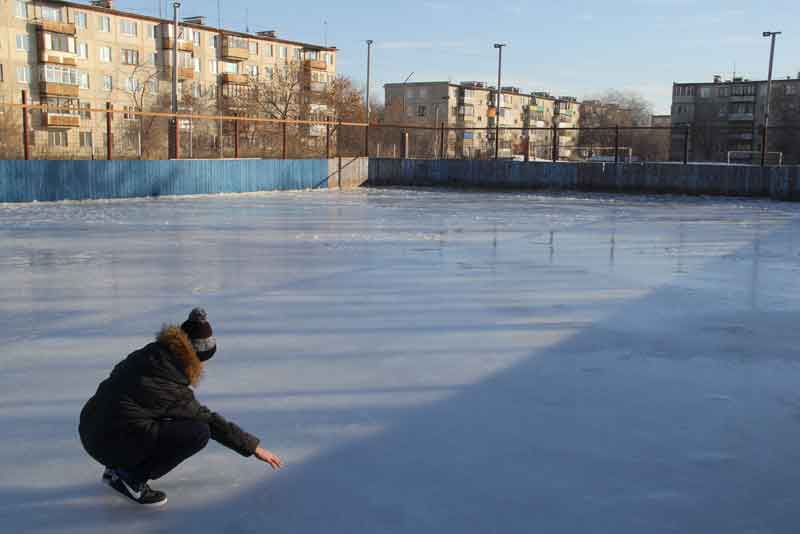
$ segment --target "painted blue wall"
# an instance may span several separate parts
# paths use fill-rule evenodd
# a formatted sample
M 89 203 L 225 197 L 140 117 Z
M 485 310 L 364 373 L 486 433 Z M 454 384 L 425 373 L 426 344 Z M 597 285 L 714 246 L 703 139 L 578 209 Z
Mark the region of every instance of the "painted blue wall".
M 92 161 L 40 160 L 34 161 L 0 160 L 0 202 L 19 202 L 151 197 L 166 195 L 180 195 L 310 189 L 327 187 L 328 159 L 308 160 L 194 160 L 160 161 L 123 160 L 115 161 Z
M 642 193 L 666 193 L 700 195 L 752 196 L 791 200 L 800 200 L 800 167 L 768 167 L 697 164 L 684 165 L 669 163 L 619 164 L 525 162 L 501 161 L 433 160 L 370 159 L 368 186 L 395 186 L 412 187 L 419 186 L 573 190 Z

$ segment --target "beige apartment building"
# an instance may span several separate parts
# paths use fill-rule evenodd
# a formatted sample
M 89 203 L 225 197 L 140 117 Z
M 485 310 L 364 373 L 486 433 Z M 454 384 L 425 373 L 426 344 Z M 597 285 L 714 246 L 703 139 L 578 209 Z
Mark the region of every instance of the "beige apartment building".
M 498 120 L 501 128 L 499 147 L 500 158 L 524 158 L 526 150 L 530 159 L 552 159 L 553 127 L 566 128 L 577 127 L 580 105 L 575 98 L 557 98 L 543 92 L 528 94 L 515 87 L 502 87 L 499 106 L 495 106 L 496 90 L 483 82 L 469 81 L 456 84 L 449 82 L 420 82 L 385 85 L 386 123 L 427 127 L 429 131 L 409 131 L 410 154 L 437 157 L 441 145 L 440 132 L 432 129 L 444 127 L 447 135 L 446 157 L 482 158 L 493 157 L 495 149 L 495 129 Z M 577 132 L 559 132 L 560 156 L 563 160 L 571 157 Z
M 70 111 L 31 112 L 30 143 L 51 155 L 61 149 L 77 157 L 103 157 L 106 126 L 104 113 L 91 113 L 88 109 L 105 109 L 107 102 L 122 113 L 114 114 L 114 131 L 118 133 L 137 118 L 124 111 L 168 110 L 172 87 L 173 49 L 177 46 L 180 107 L 181 112 L 216 114 L 230 109 L 252 80 L 271 80 L 280 70 L 297 69 L 305 96 L 302 105 L 305 114 L 325 115 L 324 105 L 314 100 L 313 95 L 323 92 L 336 75 L 336 48 L 297 42 L 280 38 L 273 31 L 249 34 L 207 26 L 202 16 L 182 19 L 176 40 L 171 21 L 118 10 L 111 0 L 102 0 L 86 4 L 49 0 L 42 1 L 8 0 L 2 3 L 0 30 L 0 104 L 20 103 L 25 90 L 29 102 L 67 109 Z M 141 150 L 141 140 L 122 146 L 123 134 L 118 140 L 115 133 L 114 149 Z M 208 124 L 210 141 L 215 144 L 221 131 Z M 182 120 L 181 129 L 195 127 Z M 309 129 L 308 135 L 320 134 Z
M 731 163 L 751 163 L 760 162 L 765 109 L 767 101 L 767 80 L 754 81 L 739 77 L 728 81 L 716 75 L 711 83 L 674 83 L 671 116 L 672 133 L 671 160 L 682 160 L 687 147 L 689 161 L 727 161 L 730 156 Z M 796 164 L 800 163 L 800 73 L 795 79 L 791 77 L 773 80 L 770 109 L 770 126 L 768 143 L 769 161 Z

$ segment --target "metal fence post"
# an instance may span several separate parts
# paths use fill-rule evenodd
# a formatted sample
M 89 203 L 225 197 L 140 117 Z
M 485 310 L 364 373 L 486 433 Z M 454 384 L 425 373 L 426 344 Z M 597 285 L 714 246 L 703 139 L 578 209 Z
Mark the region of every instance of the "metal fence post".
M 234 121 L 234 158 L 239 160 L 240 156 L 240 142 L 239 138 L 240 134 L 240 123 L 237 117 Z
M 106 102 L 106 156 L 107 160 L 113 160 L 113 137 L 112 130 L 113 110 L 113 106 L 110 102 Z
M 445 159 L 444 152 L 444 143 L 445 127 L 445 123 L 443 122 L 441 123 L 440 138 L 440 142 L 439 159 Z
M 326 122 L 326 147 L 325 149 L 326 159 L 330 159 L 330 135 L 331 137 L 330 124 Z
M 369 153 L 370 133 L 370 127 L 369 123 L 367 123 L 365 129 L 365 157 L 369 158 Z
M 282 159 L 287 159 L 287 123 L 284 121 L 282 124 Z
M 764 124 L 761 127 L 761 140 L 762 144 L 761 149 L 761 167 L 766 167 L 766 161 L 768 150 L 767 143 L 768 141 L 767 128 Z
M 684 147 L 683 164 L 687 166 L 689 159 L 689 143 L 690 129 L 690 125 L 687 124 L 685 128 L 684 137 Z
M 29 124 L 29 114 L 27 106 L 27 91 L 23 90 L 22 93 L 22 98 L 23 128 L 23 132 L 22 136 L 24 160 L 30 160 L 30 152 L 29 133 L 30 129 Z
M 615 164 L 619 164 L 620 137 L 620 130 L 619 125 L 615 125 Z
M 552 161 L 557 163 L 559 154 L 558 139 L 558 127 L 555 123 L 552 128 Z
M 526 129 L 525 142 L 524 144 L 525 148 L 524 161 L 529 163 L 530 159 L 530 131 Z

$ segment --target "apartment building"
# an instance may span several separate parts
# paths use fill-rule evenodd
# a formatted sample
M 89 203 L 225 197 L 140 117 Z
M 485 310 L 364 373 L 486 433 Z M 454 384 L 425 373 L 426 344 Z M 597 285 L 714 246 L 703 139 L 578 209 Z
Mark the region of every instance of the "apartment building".
M 767 80 L 754 81 L 739 77 L 724 81 L 721 76 L 715 76 L 711 83 L 674 83 L 673 88 L 671 123 L 673 130 L 671 149 L 671 159 L 682 160 L 688 133 L 689 160 L 694 161 L 727 161 L 729 156 L 732 162 L 749 163 L 760 161 L 765 110 L 767 99 Z M 781 159 L 785 163 L 800 163 L 800 73 L 796 78 L 774 79 L 771 93 L 770 126 L 768 145 L 771 163 Z
M 295 68 L 301 73 L 303 89 L 310 95 L 324 91 L 326 85 L 335 79 L 337 49 L 283 39 L 272 32 L 250 34 L 207 26 L 203 17 L 186 18 L 180 23 L 177 38 L 171 21 L 118 10 L 110 0 L 102 0 L 84 4 L 54 0 L 8 0 L 2 4 L 0 25 L 0 104 L 20 103 L 24 90 L 29 102 L 70 110 L 31 114 L 30 142 L 34 147 L 45 146 L 50 154 L 59 148 L 79 157 L 101 156 L 105 141 L 105 113 L 91 113 L 88 109 L 104 109 L 108 103 L 123 113 L 114 114 L 114 127 L 117 132 L 136 117 L 124 111 L 168 110 L 172 86 L 172 69 L 177 67 L 181 111 L 214 113 L 227 109 L 253 79 L 270 80 L 279 69 Z M 306 96 L 306 111 L 311 113 L 325 112 L 310 96 Z M 173 65 L 172 51 L 177 47 L 178 65 Z
M 428 127 L 432 129 L 444 127 L 447 134 L 447 157 L 484 158 L 493 156 L 495 149 L 495 126 L 500 123 L 499 155 L 503 158 L 524 157 L 526 149 L 530 159 L 551 159 L 553 126 L 564 128 L 577 127 L 580 105 L 575 98 L 557 98 L 543 92 L 529 94 L 521 92 L 519 88 L 507 86 L 501 88 L 499 106 L 495 102 L 497 92 L 494 87 L 478 81 L 467 81 L 456 84 L 449 82 L 420 82 L 385 85 L 386 123 Z M 411 132 L 411 153 L 437 156 L 440 143 L 436 131 Z M 559 132 L 559 141 L 565 148 L 561 153 L 562 158 L 570 157 L 577 135 L 573 132 Z

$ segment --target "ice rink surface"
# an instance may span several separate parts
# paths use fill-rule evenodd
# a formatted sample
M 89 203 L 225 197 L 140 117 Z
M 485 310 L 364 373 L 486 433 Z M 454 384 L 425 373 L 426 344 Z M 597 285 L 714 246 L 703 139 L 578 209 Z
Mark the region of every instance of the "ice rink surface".
M 319 192 L 128 201 L 0 206 L 0 531 L 11 533 L 286 533 L 296 534 L 463 533 L 756 534 L 797 532 L 800 517 L 800 206 L 753 200 L 395 191 Z M 201 401 L 256 434 L 288 463 L 280 473 L 213 444 L 153 486 L 169 493 L 169 506 L 157 511 L 137 509 L 99 484 L 101 469 L 82 450 L 76 434 L 79 409 L 118 360 L 148 341 L 163 322 L 179 322 L 196 305 L 207 307 L 220 348 L 197 392 Z

